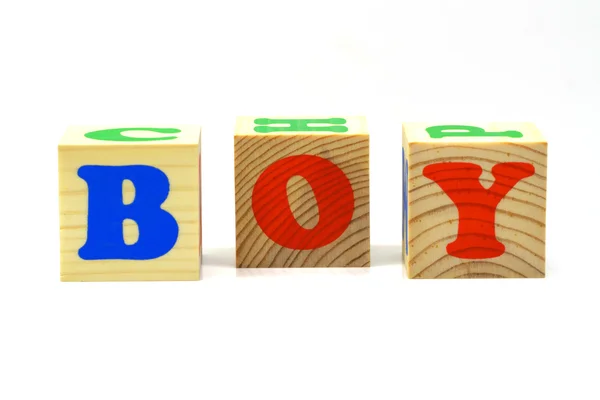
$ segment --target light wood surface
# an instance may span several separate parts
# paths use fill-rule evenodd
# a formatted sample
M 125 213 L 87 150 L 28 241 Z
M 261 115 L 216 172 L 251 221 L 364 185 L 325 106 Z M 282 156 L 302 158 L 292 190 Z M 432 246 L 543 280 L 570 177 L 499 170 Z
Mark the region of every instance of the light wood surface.
M 256 117 L 238 117 L 236 126 L 235 141 L 236 234 L 237 267 L 365 267 L 370 265 L 369 198 L 369 140 L 364 117 L 344 117 L 348 131 L 343 133 L 325 132 L 280 132 L 258 133 L 254 130 Z M 318 156 L 335 164 L 346 176 L 350 183 L 354 201 L 354 208 L 349 225 L 337 239 L 322 247 L 311 249 L 295 249 L 282 246 L 268 237 L 257 222 L 252 204 L 252 195 L 257 181 L 267 168 L 277 161 L 300 155 Z M 297 222 L 305 229 L 314 229 L 320 218 L 318 205 L 311 184 L 301 176 L 291 176 L 287 183 L 287 190 L 289 207 Z M 299 117 L 275 117 L 281 119 Z
M 408 250 L 405 242 L 403 246 L 405 265 L 409 278 L 481 278 L 504 277 L 545 277 L 545 248 L 547 144 L 542 135 L 532 123 L 501 123 L 491 124 L 471 123 L 463 124 L 481 127 L 488 131 L 503 131 L 514 130 L 523 133 L 521 138 L 499 137 L 447 137 L 440 139 L 431 138 L 425 128 L 438 124 L 412 123 L 403 125 L 403 146 L 408 165 L 408 239 Z M 462 258 L 450 255 L 447 246 L 458 238 L 459 215 L 457 206 L 437 182 L 427 177 L 424 171 L 427 167 L 439 163 L 470 163 L 481 167 L 480 184 L 487 190 L 502 188 L 502 185 L 492 186 L 496 180 L 492 170 L 496 165 L 504 163 L 515 163 L 520 166 L 533 166 L 533 174 L 518 181 L 499 202 L 495 214 L 495 232 L 497 240 L 505 246 L 505 252 L 499 256 L 482 258 Z M 471 203 L 475 197 L 471 195 Z
M 58 147 L 59 171 L 60 240 L 60 276 L 62 281 L 137 281 L 160 280 L 198 280 L 200 276 L 201 246 L 200 153 L 200 126 L 177 125 L 168 127 L 180 130 L 174 140 L 135 142 L 116 142 L 95 140 L 84 137 L 84 133 L 108 127 L 88 126 L 69 127 Z M 78 176 L 78 169 L 84 165 L 103 165 L 112 166 L 135 165 L 148 165 L 158 168 L 167 175 L 170 185 L 168 197 L 161 207 L 175 218 L 179 228 L 178 237 L 174 247 L 166 254 L 158 258 L 149 260 L 83 260 L 78 254 L 78 250 L 86 243 L 88 216 L 88 188 L 86 182 Z M 123 233 L 126 244 L 136 243 L 138 233 L 137 223 L 125 219 Z M 131 182 L 124 181 L 123 200 L 126 205 L 135 198 L 135 189 Z M 124 134 L 142 137 L 154 137 L 155 133 L 141 131 Z

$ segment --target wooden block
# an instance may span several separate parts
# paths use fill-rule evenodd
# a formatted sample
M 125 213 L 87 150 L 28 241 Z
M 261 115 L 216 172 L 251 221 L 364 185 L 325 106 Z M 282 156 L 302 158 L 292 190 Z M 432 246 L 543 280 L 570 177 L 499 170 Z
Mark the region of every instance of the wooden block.
M 235 137 L 236 242 L 237 267 L 366 267 L 370 265 L 369 177 L 369 138 L 364 117 L 325 118 L 289 117 L 268 118 L 239 117 L 236 124 Z
M 404 191 L 403 251 L 408 278 L 444 278 L 545 277 L 545 226 L 546 204 L 547 143 L 536 127 L 529 123 L 502 123 L 454 125 L 442 125 L 418 123 L 403 124 Z
M 61 281 L 198 280 L 201 254 L 200 165 L 200 126 L 178 126 L 150 127 L 152 128 L 84 126 L 69 127 L 59 144 L 59 177 Z

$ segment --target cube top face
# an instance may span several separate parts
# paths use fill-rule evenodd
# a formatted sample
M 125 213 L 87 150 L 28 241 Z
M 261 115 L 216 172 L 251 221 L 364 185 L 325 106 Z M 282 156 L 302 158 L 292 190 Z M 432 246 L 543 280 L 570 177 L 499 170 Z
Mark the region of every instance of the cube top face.
M 237 118 L 235 134 L 239 136 L 268 135 L 326 135 L 339 134 L 348 135 L 367 134 L 366 118 L 358 116 L 344 117 L 305 116 L 301 117 L 287 117 L 283 116 L 275 117 L 256 117 L 244 116 Z
M 129 146 L 133 147 L 148 146 L 177 146 L 186 145 L 195 146 L 199 145 L 200 139 L 200 126 L 194 125 L 150 125 L 128 126 L 104 126 L 91 125 L 87 126 L 70 126 L 61 139 L 59 143 L 59 147 L 79 146 L 107 146 L 111 147 L 120 146 Z
M 519 122 L 515 123 L 507 122 L 502 122 L 498 123 L 450 123 L 446 124 L 424 123 L 403 123 L 403 130 L 407 143 L 478 143 L 484 144 L 507 143 L 533 143 L 546 142 L 543 136 L 534 124 Z
M 249 123 L 253 130 L 254 121 L 262 117 L 241 117 L 236 127 L 242 129 L 241 134 L 237 131 L 235 137 L 236 240 L 236 267 L 365 267 L 370 265 L 369 182 L 369 138 L 366 132 L 356 132 L 307 131 L 252 133 L 247 129 Z M 299 129 L 305 118 L 288 118 L 288 128 Z M 353 119 L 345 117 L 346 121 Z
M 423 132 L 428 136 L 427 128 L 439 124 L 404 124 L 403 129 L 403 173 L 404 177 L 403 200 L 403 254 L 409 278 L 446 278 L 543 277 L 545 273 L 545 250 L 547 143 L 533 124 L 494 124 L 464 125 L 462 131 L 487 132 L 522 132 L 524 137 L 466 137 L 424 138 Z
M 171 139 L 153 143 L 143 141 L 124 144 L 118 140 L 114 146 L 107 138 L 97 140 L 86 138 L 85 133 L 112 130 L 111 127 L 69 128 L 59 146 L 59 182 L 61 281 L 195 280 L 199 279 L 201 238 L 200 183 L 200 127 L 174 125 L 165 128 L 184 132 L 187 136 L 183 144 L 173 145 Z M 144 136 L 151 136 L 151 132 L 144 130 Z

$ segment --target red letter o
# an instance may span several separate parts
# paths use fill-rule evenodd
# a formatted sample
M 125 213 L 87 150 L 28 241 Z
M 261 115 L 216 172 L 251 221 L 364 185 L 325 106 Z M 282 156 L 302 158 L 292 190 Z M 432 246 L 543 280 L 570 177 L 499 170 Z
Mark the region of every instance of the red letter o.
M 330 161 L 320 157 L 311 155 L 299 155 L 283 158 L 273 163 L 260 175 L 254 187 L 252 195 L 252 206 L 255 218 L 258 224 L 269 238 L 280 245 L 288 248 L 302 250 L 319 248 L 331 243 L 342 235 L 349 225 L 352 219 L 354 211 L 354 195 L 352 187 L 348 178 L 340 168 Z M 290 208 L 287 193 L 287 183 L 292 176 L 301 176 L 311 185 L 319 210 L 319 222 L 313 229 L 306 229 L 297 222 Z

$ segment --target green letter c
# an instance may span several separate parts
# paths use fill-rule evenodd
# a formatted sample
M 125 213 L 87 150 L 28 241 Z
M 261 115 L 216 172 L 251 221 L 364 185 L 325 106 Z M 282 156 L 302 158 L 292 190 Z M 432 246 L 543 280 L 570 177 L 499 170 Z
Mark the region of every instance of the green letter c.
M 176 128 L 116 128 L 112 129 L 107 129 L 89 132 L 84 135 L 85 137 L 96 140 L 113 141 L 148 141 L 169 140 L 177 138 L 177 136 L 149 137 L 136 137 L 124 136 L 122 133 L 126 131 L 147 131 L 165 134 L 175 134 L 181 132 L 181 130 Z

